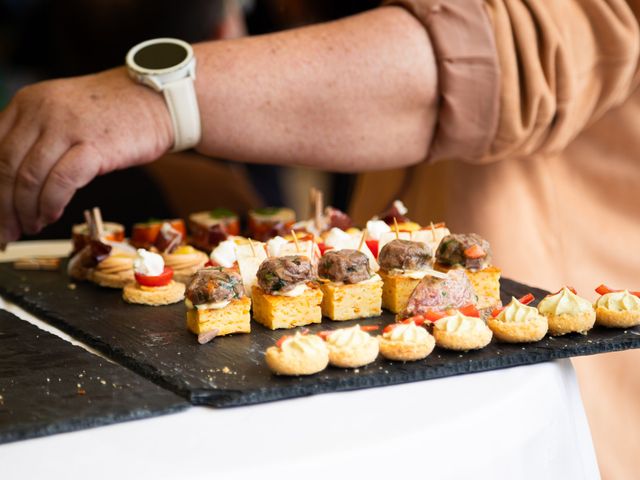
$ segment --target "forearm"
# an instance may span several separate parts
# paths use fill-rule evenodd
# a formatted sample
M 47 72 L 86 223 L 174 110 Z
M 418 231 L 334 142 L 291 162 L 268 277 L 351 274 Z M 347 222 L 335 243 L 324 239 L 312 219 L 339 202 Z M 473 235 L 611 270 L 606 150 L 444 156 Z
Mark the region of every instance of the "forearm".
M 419 162 L 426 157 L 435 124 L 437 96 L 437 75 L 435 62 L 425 30 L 408 12 L 396 7 L 385 7 L 339 21 L 258 37 L 195 45 L 198 62 L 197 89 L 202 118 L 203 138 L 197 149 L 205 154 L 239 161 L 309 166 L 340 171 L 352 171 L 398 167 Z

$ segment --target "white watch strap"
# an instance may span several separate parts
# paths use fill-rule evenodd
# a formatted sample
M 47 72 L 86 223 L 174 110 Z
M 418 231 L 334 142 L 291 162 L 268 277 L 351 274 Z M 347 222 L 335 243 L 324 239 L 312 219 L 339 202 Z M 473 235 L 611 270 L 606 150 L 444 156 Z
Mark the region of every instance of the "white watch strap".
M 174 134 L 174 144 L 172 150 L 174 152 L 185 150 L 195 146 L 200 141 L 201 135 L 200 115 L 195 91 L 193 78 L 190 76 L 179 80 L 169 83 L 163 88 L 163 92 L 170 114 L 173 126 Z

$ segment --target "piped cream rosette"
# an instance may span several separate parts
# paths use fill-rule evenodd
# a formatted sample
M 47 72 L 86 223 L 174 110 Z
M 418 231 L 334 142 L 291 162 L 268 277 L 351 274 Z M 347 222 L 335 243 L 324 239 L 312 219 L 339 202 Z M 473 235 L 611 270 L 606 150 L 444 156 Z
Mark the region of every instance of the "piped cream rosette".
M 585 333 L 593 327 L 596 318 L 596 314 L 592 304 L 587 300 L 578 296 L 568 288 L 564 287 L 558 293 L 548 296 L 541 300 L 538 306 L 538 311 L 547 318 L 549 327 L 549 333 L 552 335 L 562 335 L 573 332 Z
M 380 353 L 386 358 L 390 360 L 405 361 L 413 361 L 426 358 L 433 350 L 435 346 L 435 340 L 433 336 L 429 334 L 425 328 L 418 326 L 413 322 L 407 323 L 400 323 L 389 325 L 382 334 L 377 337 L 379 342 Z
M 491 317 L 487 320 L 487 324 L 497 339 L 504 342 L 513 343 L 535 342 L 541 340 L 547 332 L 548 328 L 548 323 L 547 318 L 541 315 L 535 307 L 530 307 L 519 302 L 516 298 L 512 298 L 511 302 L 495 317 Z
M 187 245 L 177 247 L 172 253 L 164 253 L 162 256 L 167 267 L 171 268 L 174 272 L 174 278 L 176 281 L 187 284 L 191 278 L 199 269 L 203 268 L 209 259 L 207 254 L 192 247 Z
M 270 369 L 275 373 L 279 375 L 297 376 L 302 375 L 308 375 L 320 372 L 327 367 L 329 360 L 329 351 L 325 341 L 316 335 L 308 334 L 307 335 L 297 332 L 296 335 L 283 337 L 276 346 L 269 347 L 265 353 L 265 359 Z
M 357 368 L 369 364 L 375 360 L 379 351 L 379 344 L 377 340 L 361 328 L 359 324 L 352 327 L 334 330 L 327 334 L 326 339 L 327 346 L 329 350 L 329 361 L 334 366 L 344 368 Z
M 607 327 L 618 328 L 629 328 L 635 326 L 640 325 L 640 298 L 632 294 L 628 290 L 606 293 L 599 298 L 595 303 L 596 319 L 597 324 Z
M 436 321 L 433 326 L 433 335 L 438 346 L 442 348 L 453 350 L 465 351 L 483 348 L 489 344 L 492 338 L 492 331 L 481 318 L 466 316 L 456 310 L 453 314 L 442 318 Z

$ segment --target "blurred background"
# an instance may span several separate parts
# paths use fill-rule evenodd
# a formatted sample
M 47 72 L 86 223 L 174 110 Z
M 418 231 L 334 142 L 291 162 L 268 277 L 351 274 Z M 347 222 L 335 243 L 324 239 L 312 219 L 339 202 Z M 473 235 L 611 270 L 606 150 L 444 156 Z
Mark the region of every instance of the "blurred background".
M 362 0 L 190 0 L 180 2 L 166 0 L 0 0 L 0 108 L 5 106 L 19 87 L 41 80 L 87 74 L 122 65 L 127 51 L 138 42 L 154 37 L 177 37 L 192 43 L 206 40 L 232 38 L 245 35 L 257 35 L 339 18 L 375 7 L 380 1 Z M 308 217 L 308 188 L 315 186 L 324 192 L 327 202 L 343 210 L 347 209 L 354 185 L 355 175 L 334 174 L 299 168 L 288 168 L 260 165 L 241 165 L 188 152 L 166 156 L 147 166 L 119 171 L 97 178 L 74 197 L 61 220 L 33 238 L 67 238 L 72 224 L 82 222 L 82 210 L 97 205 L 101 206 L 105 219 L 122 223 L 128 228 L 135 222 L 150 218 L 185 217 L 191 212 L 225 206 L 242 215 L 253 206 L 287 205 L 296 209 L 299 219 Z

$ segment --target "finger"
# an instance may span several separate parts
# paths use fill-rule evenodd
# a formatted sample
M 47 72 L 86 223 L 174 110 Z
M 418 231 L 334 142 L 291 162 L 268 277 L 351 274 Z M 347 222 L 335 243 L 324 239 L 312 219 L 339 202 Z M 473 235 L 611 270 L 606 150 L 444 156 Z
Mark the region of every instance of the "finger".
M 13 202 L 14 192 L 14 187 L 17 171 L 25 155 L 38 137 L 38 128 L 19 118 L 0 142 L 0 244 L 16 240 L 20 234 L 20 227 L 15 212 L 15 206 Z
M 14 204 L 19 223 L 23 232 L 30 234 L 34 234 L 40 231 L 43 226 L 39 220 L 39 194 L 49 173 L 68 148 L 68 142 L 59 136 L 45 133 L 36 141 L 25 157 L 17 172 L 14 188 Z
M 44 225 L 52 223 L 59 219 L 76 190 L 86 185 L 100 173 L 101 157 L 94 149 L 84 144 L 76 144 L 69 149 L 58 161 L 49 173 L 45 181 L 39 200 L 39 221 Z
M 11 102 L 7 107 L 0 112 L 0 143 L 6 134 L 7 134 L 14 122 L 17 110 L 15 106 L 15 102 Z

